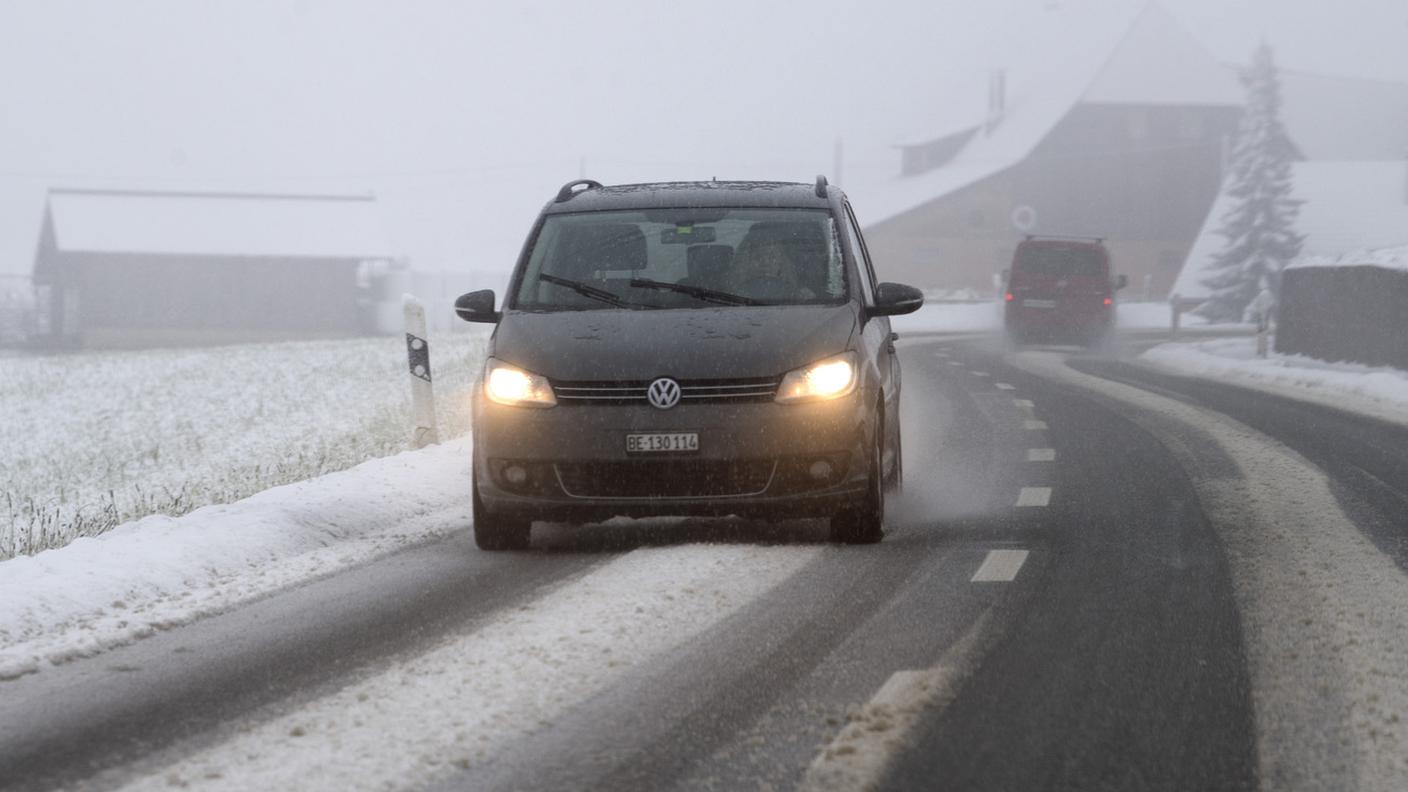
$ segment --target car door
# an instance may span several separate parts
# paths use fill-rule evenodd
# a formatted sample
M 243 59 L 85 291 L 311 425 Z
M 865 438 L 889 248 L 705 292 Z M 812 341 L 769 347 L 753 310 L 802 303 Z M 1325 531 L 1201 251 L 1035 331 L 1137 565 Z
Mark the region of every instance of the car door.
M 889 317 L 867 315 L 862 328 L 862 341 L 867 359 L 875 361 L 880 377 L 880 384 L 884 394 L 884 420 L 887 433 L 885 444 L 887 457 L 898 445 L 896 441 L 900 381 L 899 368 L 892 337 Z M 864 239 L 848 201 L 844 206 L 847 244 L 856 266 L 863 305 L 868 309 L 874 307 L 877 282 Z M 890 468 L 891 463 L 887 459 L 885 467 Z

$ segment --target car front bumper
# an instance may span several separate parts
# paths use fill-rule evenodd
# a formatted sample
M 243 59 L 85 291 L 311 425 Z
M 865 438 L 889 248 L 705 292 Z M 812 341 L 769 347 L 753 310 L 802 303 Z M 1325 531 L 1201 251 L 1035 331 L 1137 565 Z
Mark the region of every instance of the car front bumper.
M 474 473 L 482 504 L 493 513 L 559 521 L 594 521 L 614 516 L 729 515 L 776 518 L 829 516 L 866 489 L 868 449 L 873 436 L 863 391 L 845 397 L 810 404 L 784 405 L 768 402 L 682 404 L 668 411 L 638 404 L 564 405 L 543 409 L 508 407 L 478 397 L 474 404 Z M 627 454 L 626 434 L 641 432 L 695 432 L 700 438 L 697 452 Z M 813 468 L 824 461 L 832 474 L 813 476 Z

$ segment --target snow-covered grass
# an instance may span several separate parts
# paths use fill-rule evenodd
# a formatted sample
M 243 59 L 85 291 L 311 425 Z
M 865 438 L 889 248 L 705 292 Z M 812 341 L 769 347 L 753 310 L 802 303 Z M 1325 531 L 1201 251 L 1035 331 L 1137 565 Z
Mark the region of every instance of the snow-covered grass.
M 1148 350 L 1141 356 L 1144 361 L 1175 373 L 1216 379 L 1273 393 L 1301 398 L 1336 407 L 1365 413 L 1387 420 L 1402 423 L 1408 421 L 1408 371 L 1346 363 L 1330 363 L 1304 356 L 1270 353 L 1266 360 L 1256 357 L 1254 337 L 1182 343 L 1166 343 Z
M 405 449 L 409 433 L 409 387 L 402 336 L 361 339 L 5 358 L 0 365 L 0 558 L 40 552 L 151 514 L 180 515 L 203 505 L 229 502 L 281 484 L 302 480 Z M 432 339 L 442 438 L 468 430 L 466 390 L 484 353 L 484 334 L 451 334 Z
M 470 437 L 463 437 L 443 444 L 362 463 L 354 468 L 268 490 L 232 504 L 203 507 L 180 517 L 153 515 L 91 538 L 81 537 L 62 547 L 0 561 L 0 679 L 35 671 L 43 664 L 89 655 L 231 607 L 278 589 L 339 570 L 408 545 L 469 527 Z

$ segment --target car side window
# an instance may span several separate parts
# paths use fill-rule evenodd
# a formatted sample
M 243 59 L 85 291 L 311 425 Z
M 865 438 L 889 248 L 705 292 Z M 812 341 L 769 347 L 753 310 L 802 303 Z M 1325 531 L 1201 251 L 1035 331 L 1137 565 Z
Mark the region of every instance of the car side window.
M 860 288 L 864 305 L 872 307 L 875 303 L 875 283 L 868 259 L 859 230 L 849 205 L 845 206 L 847 228 L 845 234 L 847 249 L 852 258 L 856 263 L 856 268 L 859 276 Z

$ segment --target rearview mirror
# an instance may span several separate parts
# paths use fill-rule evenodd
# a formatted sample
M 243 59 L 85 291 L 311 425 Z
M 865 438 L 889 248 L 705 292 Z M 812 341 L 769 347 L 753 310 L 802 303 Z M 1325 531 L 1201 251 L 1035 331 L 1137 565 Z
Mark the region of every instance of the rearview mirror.
M 1123 274 L 1117 275 L 1116 284 L 1116 290 L 1118 290 L 1126 288 L 1128 284 L 1128 280 L 1127 275 Z
M 493 290 L 480 290 L 461 295 L 455 302 L 455 311 L 460 318 L 468 322 L 489 323 L 497 323 L 501 317 L 501 313 L 494 311 L 495 299 L 495 294 Z
M 917 288 L 902 284 L 887 282 L 883 282 L 877 285 L 875 300 L 875 305 L 870 311 L 871 315 L 888 316 L 907 314 L 915 311 L 923 304 L 924 296 Z

